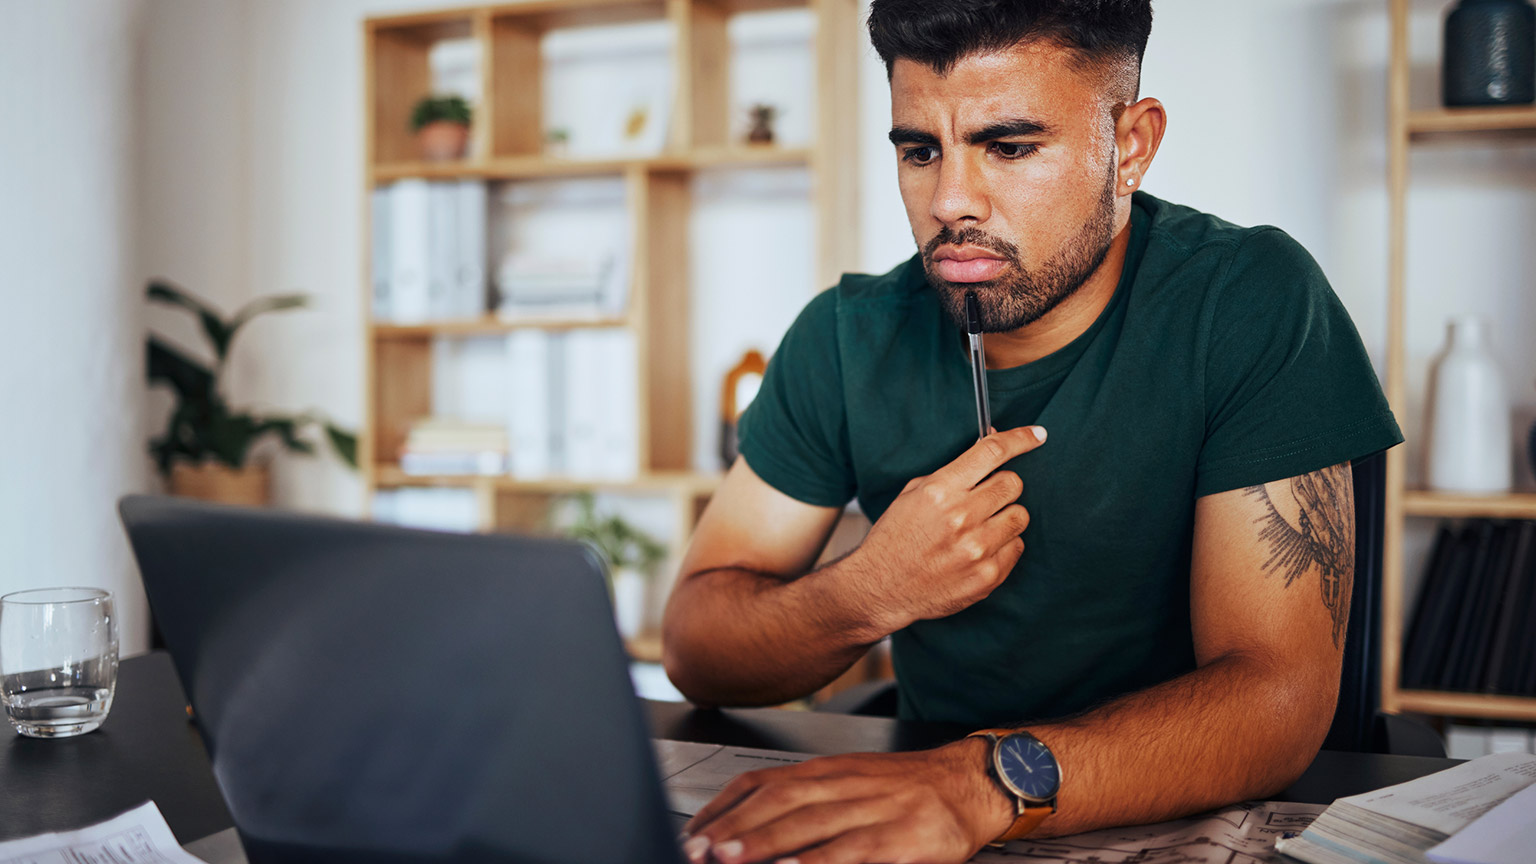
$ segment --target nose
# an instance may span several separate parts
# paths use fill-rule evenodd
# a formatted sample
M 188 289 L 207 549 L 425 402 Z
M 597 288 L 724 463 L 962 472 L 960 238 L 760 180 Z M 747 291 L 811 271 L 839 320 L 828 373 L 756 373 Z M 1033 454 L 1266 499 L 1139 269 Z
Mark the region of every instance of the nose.
M 990 201 L 985 188 L 981 168 L 968 158 L 964 148 L 955 148 L 960 152 L 955 155 L 947 154 L 940 160 L 938 181 L 933 196 L 931 207 L 931 215 L 940 222 L 951 226 L 964 222 L 984 223 L 990 216 Z

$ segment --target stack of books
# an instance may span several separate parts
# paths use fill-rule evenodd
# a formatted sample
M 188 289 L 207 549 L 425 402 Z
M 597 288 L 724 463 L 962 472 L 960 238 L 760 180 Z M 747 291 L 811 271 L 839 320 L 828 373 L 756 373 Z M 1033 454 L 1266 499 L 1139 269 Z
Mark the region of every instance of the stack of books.
M 429 418 L 414 424 L 400 453 L 401 470 L 406 474 L 415 476 L 436 475 L 494 475 L 506 473 L 509 463 L 507 430 L 502 425 L 469 423 L 441 418 Z
M 487 193 L 485 183 L 477 180 L 437 181 L 406 179 L 376 189 L 371 196 L 372 243 L 371 248 L 372 309 L 376 321 L 400 324 L 415 324 L 438 320 L 479 318 L 488 311 L 487 248 Z
M 1536 620 L 1536 521 L 1469 520 L 1458 532 L 1445 524 L 1440 527 L 1409 628 L 1402 673 L 1402 687 L 1415 689 L 1536 696 L 1536 628 L 1529 623 Z
M 616 253 L 583 258 L 550 256 L 514 252 L 506 255 L 497 271 L 496 286 L 499 298 L 498 314 L 501 319 L 512 321 L 531 318 L 587 318 L 618 317 L 623 313 L 627 298 L 628 276 Z

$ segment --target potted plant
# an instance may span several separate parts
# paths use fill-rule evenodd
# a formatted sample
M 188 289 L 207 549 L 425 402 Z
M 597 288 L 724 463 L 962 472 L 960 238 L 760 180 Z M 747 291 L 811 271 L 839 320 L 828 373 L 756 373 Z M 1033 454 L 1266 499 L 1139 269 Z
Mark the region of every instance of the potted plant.
M 627 639 L 637 637 L 643 629 L 648 583 L 656 567 L 666 555 L 666 547 L 616 514 L 601 515 L 597 512 L 594 496 L 588 492 L 573 496 L 575 518 L 566 533 L 573 538 L 587 542 L 596 548 L 607 564 L 616 624 L 620 634 Z
M 150 384 L 168 384 L 177 399 L 163 435 L 152 440 L 149 448 L 160 474 L 168 481 L 173 494 L 254 506 L 265 505 L 268 495 L 268 469 L 250 462 L 252 448 L 264 439 L 274 438 L 290 451 L 312 455 L 316 446 L 302 435 L 309 429 L 320 429 L 338 456 L 352 468 L 357 468 L 357 437 L 313 412 L 294 415 L 264 415 L 232 409 L 223 396 L 220 383 L 235 335 L 253 318 L 264 313 L 305 306 L 307 301 L 303 295 L 270 296 L 251 301 L 228 319 L 208 303 L 169 283 L 154 280 L 147 288 L 148 300 L 186 309 L 197 317 L 216 358 L 212 367 L 191 358 L 152 333 L 147 342 L 147 370 Z
M 411 128 L 416 135 L 423 158 L 433 161 L 462 159 L 466 152 L 473 109 L 464 99 L 456 95 L 429 96 L 418 101 L 412 113 Z

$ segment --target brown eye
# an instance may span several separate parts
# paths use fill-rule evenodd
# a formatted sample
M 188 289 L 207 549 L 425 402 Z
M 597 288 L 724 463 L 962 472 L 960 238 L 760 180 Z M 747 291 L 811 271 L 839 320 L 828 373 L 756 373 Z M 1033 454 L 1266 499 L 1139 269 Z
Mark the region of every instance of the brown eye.
M 902 154 L 902 160 L 910 165 L 921 166 L 929 164 L 938 158 L 938 148 L 928 146 L 905 148 Z
M 1021 159 L 1031 155 L 1038 150 L 1038 145 L 1026 143 L 992 142 L 991 149 L 1003 159 L 1012 160 Z

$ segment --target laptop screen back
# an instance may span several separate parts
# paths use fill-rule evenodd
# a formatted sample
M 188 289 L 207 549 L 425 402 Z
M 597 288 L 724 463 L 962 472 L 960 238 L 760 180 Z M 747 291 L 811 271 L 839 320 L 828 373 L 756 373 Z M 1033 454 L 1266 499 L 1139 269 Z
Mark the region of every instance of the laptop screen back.
M 249 511 L 164 498 L 130 497 L 120 507 L 156 618 L 195 711 L 218 779 L 250 860 L 383 861 L 677 862 L 678 858 L 642 716 L 632 692 L 622 644 L 613 628 L 601 568 L 589 550 L 576 543 L 528 538 L 450 535 L 266 511 Z

